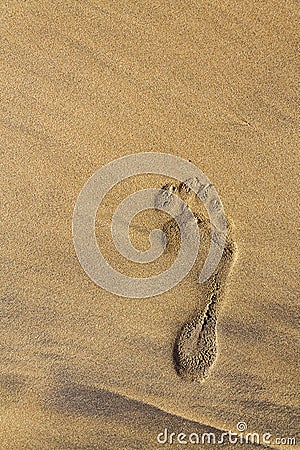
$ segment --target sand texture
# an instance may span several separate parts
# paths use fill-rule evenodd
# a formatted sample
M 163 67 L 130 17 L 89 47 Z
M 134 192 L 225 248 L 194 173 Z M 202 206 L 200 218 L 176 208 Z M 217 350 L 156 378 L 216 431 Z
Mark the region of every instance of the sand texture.
M 1 347 L 0 372 L 0 450 L 119 450 L 169 448 L 271 448 L 276 449 L 299 448 L 298 424 L 299 420 L 299 284 L 298 280 L 299 206 L 298 182 L 299 168 L 299 119 L 297 46 L 299 17 L 297 1 L 118 1 L 114 0 L 18 1 L 1 1 L 1 103 L 0 107 L 1 171 L 1 272 L 0 305 Z M 169 177 L 150 175 L 132 177 L 115 186 L 104 199 L 95 218 L 98 247 L 114 269 L 133 277 L 149 277 L 169 268 L 177 258 L 180 245 L 179 229 L 174 220 L 165 211 L 145 211 L 133 219 L 130 229 L 131 243 L 140 250 L 149 249 L 149 232 L 155 228 L 163 229 L 167 238 L 166 250 L 158 260 L 148 264 L 130 263 L 115 249 L 111 235 L 111 217 L 122 200 L 135 191 L 151 187 L 171 189 L 191 208 L 202 240 L 196 262 L 186 277 L 171 290 L 151 298 L 123 298 L 100 288 L 85 274 L 77 259 L 72 239 L 72 218 L 75 202 L 85 182 L 98 168 L 119 157 L 142 152 L 165 152 L 191 161 L 208 176 L 220 195 L 229 224 L 225 251 L 216 271 L 207 282 L 200 284 L 198 278 L 208 252 L 212 231 L 203 203 L 183 185 Z M 246 422 L 248 432 L 271 433 L 271 445 L 158 444 L 157 435 L 167 428 L 169 433 L 217 433 L 236 431 L 238 422 Z M 275 444 L 277 438 L 297 437 L 297 445 Z

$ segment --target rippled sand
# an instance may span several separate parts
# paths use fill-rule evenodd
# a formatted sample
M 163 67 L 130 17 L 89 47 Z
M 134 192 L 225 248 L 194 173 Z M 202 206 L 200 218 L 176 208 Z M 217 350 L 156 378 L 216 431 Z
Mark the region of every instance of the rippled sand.
M 237 430 L 237 422 L 246 422 L 249 432 L 271 433 L 272 448 L 293 448 L 297 446 L 275 445 L 275 438 L 296 437 L 299 411 L 297 357 L 298 322 L 297 231 L 297 175 L 299 171 L 296 132 L 299 122 L 296 88 L 297 3 L 293 1 L 191 2 L 44 1 L 2 2 L 1 32 L 2 80 L 0 117 L 2 158 L 1 209 L 1 281 L 0 450 L 131 449 L 181 448 L 180 443 L 164 446 L 156 441 L 158 433 L 216 433 Z M 72 214 L 76 199 L 84 183 L 98 168 L 118 157 L 145 151 L 170 153 L 191 160 L 216 185 L 227 215 L 233 220 L 236 260 L 226 280 L 226 289 L 217 320 L 217 357 L 204 383 L 180 377 L 174 364 L 174 343 L 182 326 L 206 308 L 207 300 L 196 279 L 208 249 L 206 240 L 200 250 L 199 262 L 184 280 L 170 291 L 149 299 L 125 299 L 106 292 L 92 282 L 79 265 L 72 242 Z M 112 211 L 126 195 L 142 187 L 159 187 L 171 181 L 160 177 L 138 177 L 118 186 L 104 201 L 97 216 L 98 244 L 113 266 L 129 274 L 147 276 L 169 266 L 176 257 L 177 243 L 156 263 L 142 268 L 119 257 L 109 237 Z M 167 223 L 163 213 L 148 212 L 135 219 L 130 233 L 134 244 L 145 250 L 151 228 Z

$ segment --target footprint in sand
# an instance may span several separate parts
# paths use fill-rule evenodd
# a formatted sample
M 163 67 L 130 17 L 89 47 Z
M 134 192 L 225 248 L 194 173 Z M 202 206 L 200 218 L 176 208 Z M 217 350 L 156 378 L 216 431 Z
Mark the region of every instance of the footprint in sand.
M 217 320 L 225 290 L 226 279 L 234 263 L 236 248 L 232 235 L 232 226 L 227 221 L 226 242 L 222 257 L 215 271 L 205 283 L 198 283 L 198 278 L 202 268 L 206 253 L 205 246 L 207 250 L 211 239 L 212 228 L 209 219 L 201 212 L 203 208 L 201 200 L 206 200 L 208 193 L 207 187 L 203 186 L 200 194 L 201 201 L 190 186 L 198 181 L 193 178 L 178 185 L 167 185 L 162 188 L 161 199 L 167 211 L 172 209 L 172 194 L 178 195 L 189 207 L 197 220 L 201 242 L 199 255 L 192 270 L 194 274 L 194 278 L 198 284 L 197 289 L 199 293 L 199 305 L 193 317 L 183 325 L 175 341 L 173 355 L 176 371 L 183 378 L 194 381 L 204 381 L 208 376 L 217 357 Z M 166 252 L 176 253 L 180 245 L 180 234 L 175 219 L 172 219 L 165 224 L 163 230 L 167 239 Z M 211 204 L 213 208 L 219 208 L 212 198 Z M 178 211 L 177 220 L 181 216 L 184 212 Z

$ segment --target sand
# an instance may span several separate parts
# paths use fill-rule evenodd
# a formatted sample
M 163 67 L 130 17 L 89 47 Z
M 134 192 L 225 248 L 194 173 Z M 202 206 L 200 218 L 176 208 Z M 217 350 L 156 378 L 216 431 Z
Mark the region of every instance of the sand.
M 299 415 L 298 333 L 298 204 L 297 185 L 299 169 L 298 153 L 297 52 L 297 3 L 293 1 L 189 2 L 46 1 L 1 2 L 1 93 L 1 279 L 0 450 L 127 449 L 182 448 L 180 443 L 162 445 L 157 440 L 158 433 L 196 433 L 237 431 L 237 424 L 244 421 L 249 432 L 271 433 L 271 448 L 298 448 L 283 441 L 297 436 L 297 419 Z M 146 299 L 121 298 L 97 286 L 84 272 L 77 259 L 72 239 L 72 213 L 82 186 L 96 170 L 116 158 L 139 152 L 165 152 L 188 159 L 209 177 L 221 197 L 227 217 L 232 221 L 233 260 L 218 269 L 223 286 L 218 308 L 210 310 L 209 340 L 201 332 L 212 292 L 198 283 L 199 270 L 207 252 L 208 227 L 204 208 L 198 211 L 203 241 L 196 264 L 184 280 L 168 292 Z M 132 276 L 149 276 L 171 265 L 179 249 L 175 230 L 163 212 L 148 211 L 133 220 L 131 234 L 133 245 L 146 250 L 150 230 L 160 224 L 170 235 L 169 247 L 159 261 L 142 267 L 136 263 L 129 264 L 113 247 L 110 231 L 111 215 L 122 199 L 139 188 L 160 187 L 175 180 L 151 175 L 126 180 L 110 192 L 99 209 L 96 225 L 98 244 L 112 266 Z M 202 362 L 194 367 L 189 357 L 203 355 L 197 343 L 199 335 L 205 348 L 212 342 L 205 373 Z M 194 322 L 197 335 L 189 342 L 184 327 Z M 204 448 L 232 448 L 228 445 L 204 444 Z M 235 444 L 233 448 L 254 448 L 258 446 Z M 176 348 L 184 356 L 176 360 Z M 201 444 L 182 447 L 203 448 Z M 279 446 L 274 439 L 283 438 Z

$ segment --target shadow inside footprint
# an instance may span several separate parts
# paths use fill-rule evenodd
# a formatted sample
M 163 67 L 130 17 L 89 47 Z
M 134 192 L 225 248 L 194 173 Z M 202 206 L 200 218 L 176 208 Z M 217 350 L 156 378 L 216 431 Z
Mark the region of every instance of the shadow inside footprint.
M 224 295 L 224 289 L 226 278 L 232 264 L 234 251 L 232 245 L 229 244 L 224 251 L 222 259 L 218 266 L 216 273 L 205 284 L 204 288 L 207 305 L 203 312 L 197 312 L 193 319 L 184 324 L 175 341 L 173 354 L 175 366 L 178 374 L 187 379 L 201 381 L 205 380 L 208 376 L 214 362 L 217 356 L 217 319 L 221 301 Z
M 227 221 L 227 233 L 225 247 L 220 261 L 216 269 L 209 279 L 203 283 L 198 284 L 201 301 L 205 302 L 205 307 L 197 311 L 192 319 L 186 322 L 179 332 L 174 345 L 173 355 L 174 363 L 177 373 L 182 377 L 189 380 L 198 381 L 204 381 L 208 376 L 217 356 L 217 319 L 221 301 L 224 296 L 225 286 L 227 277 L 233 265 L 236 248 L 232 236 L 232 227 Z M 210 242 L 212 233 L 210 221 L 201 213 L 201 202 L 195 193 L 188 188 L 187 184 L 181 183 L 178 187 L 174 186 L 164 186 L 163 190 L 169 191 L 174 194 L 179 195 L 190 208 L 197 219 L 201 242 Z M 170 252 L 174 251 L 180 244 L 180 239 L 174 218 L 165 225 L 163 230 L 167 239 L 168 245 L 166 250 Z M 197 275 L 197 283 L 199 274 L 203 265 L 203 248 L 200 248 L 202 252 L 195 263 L 193 270 Z

